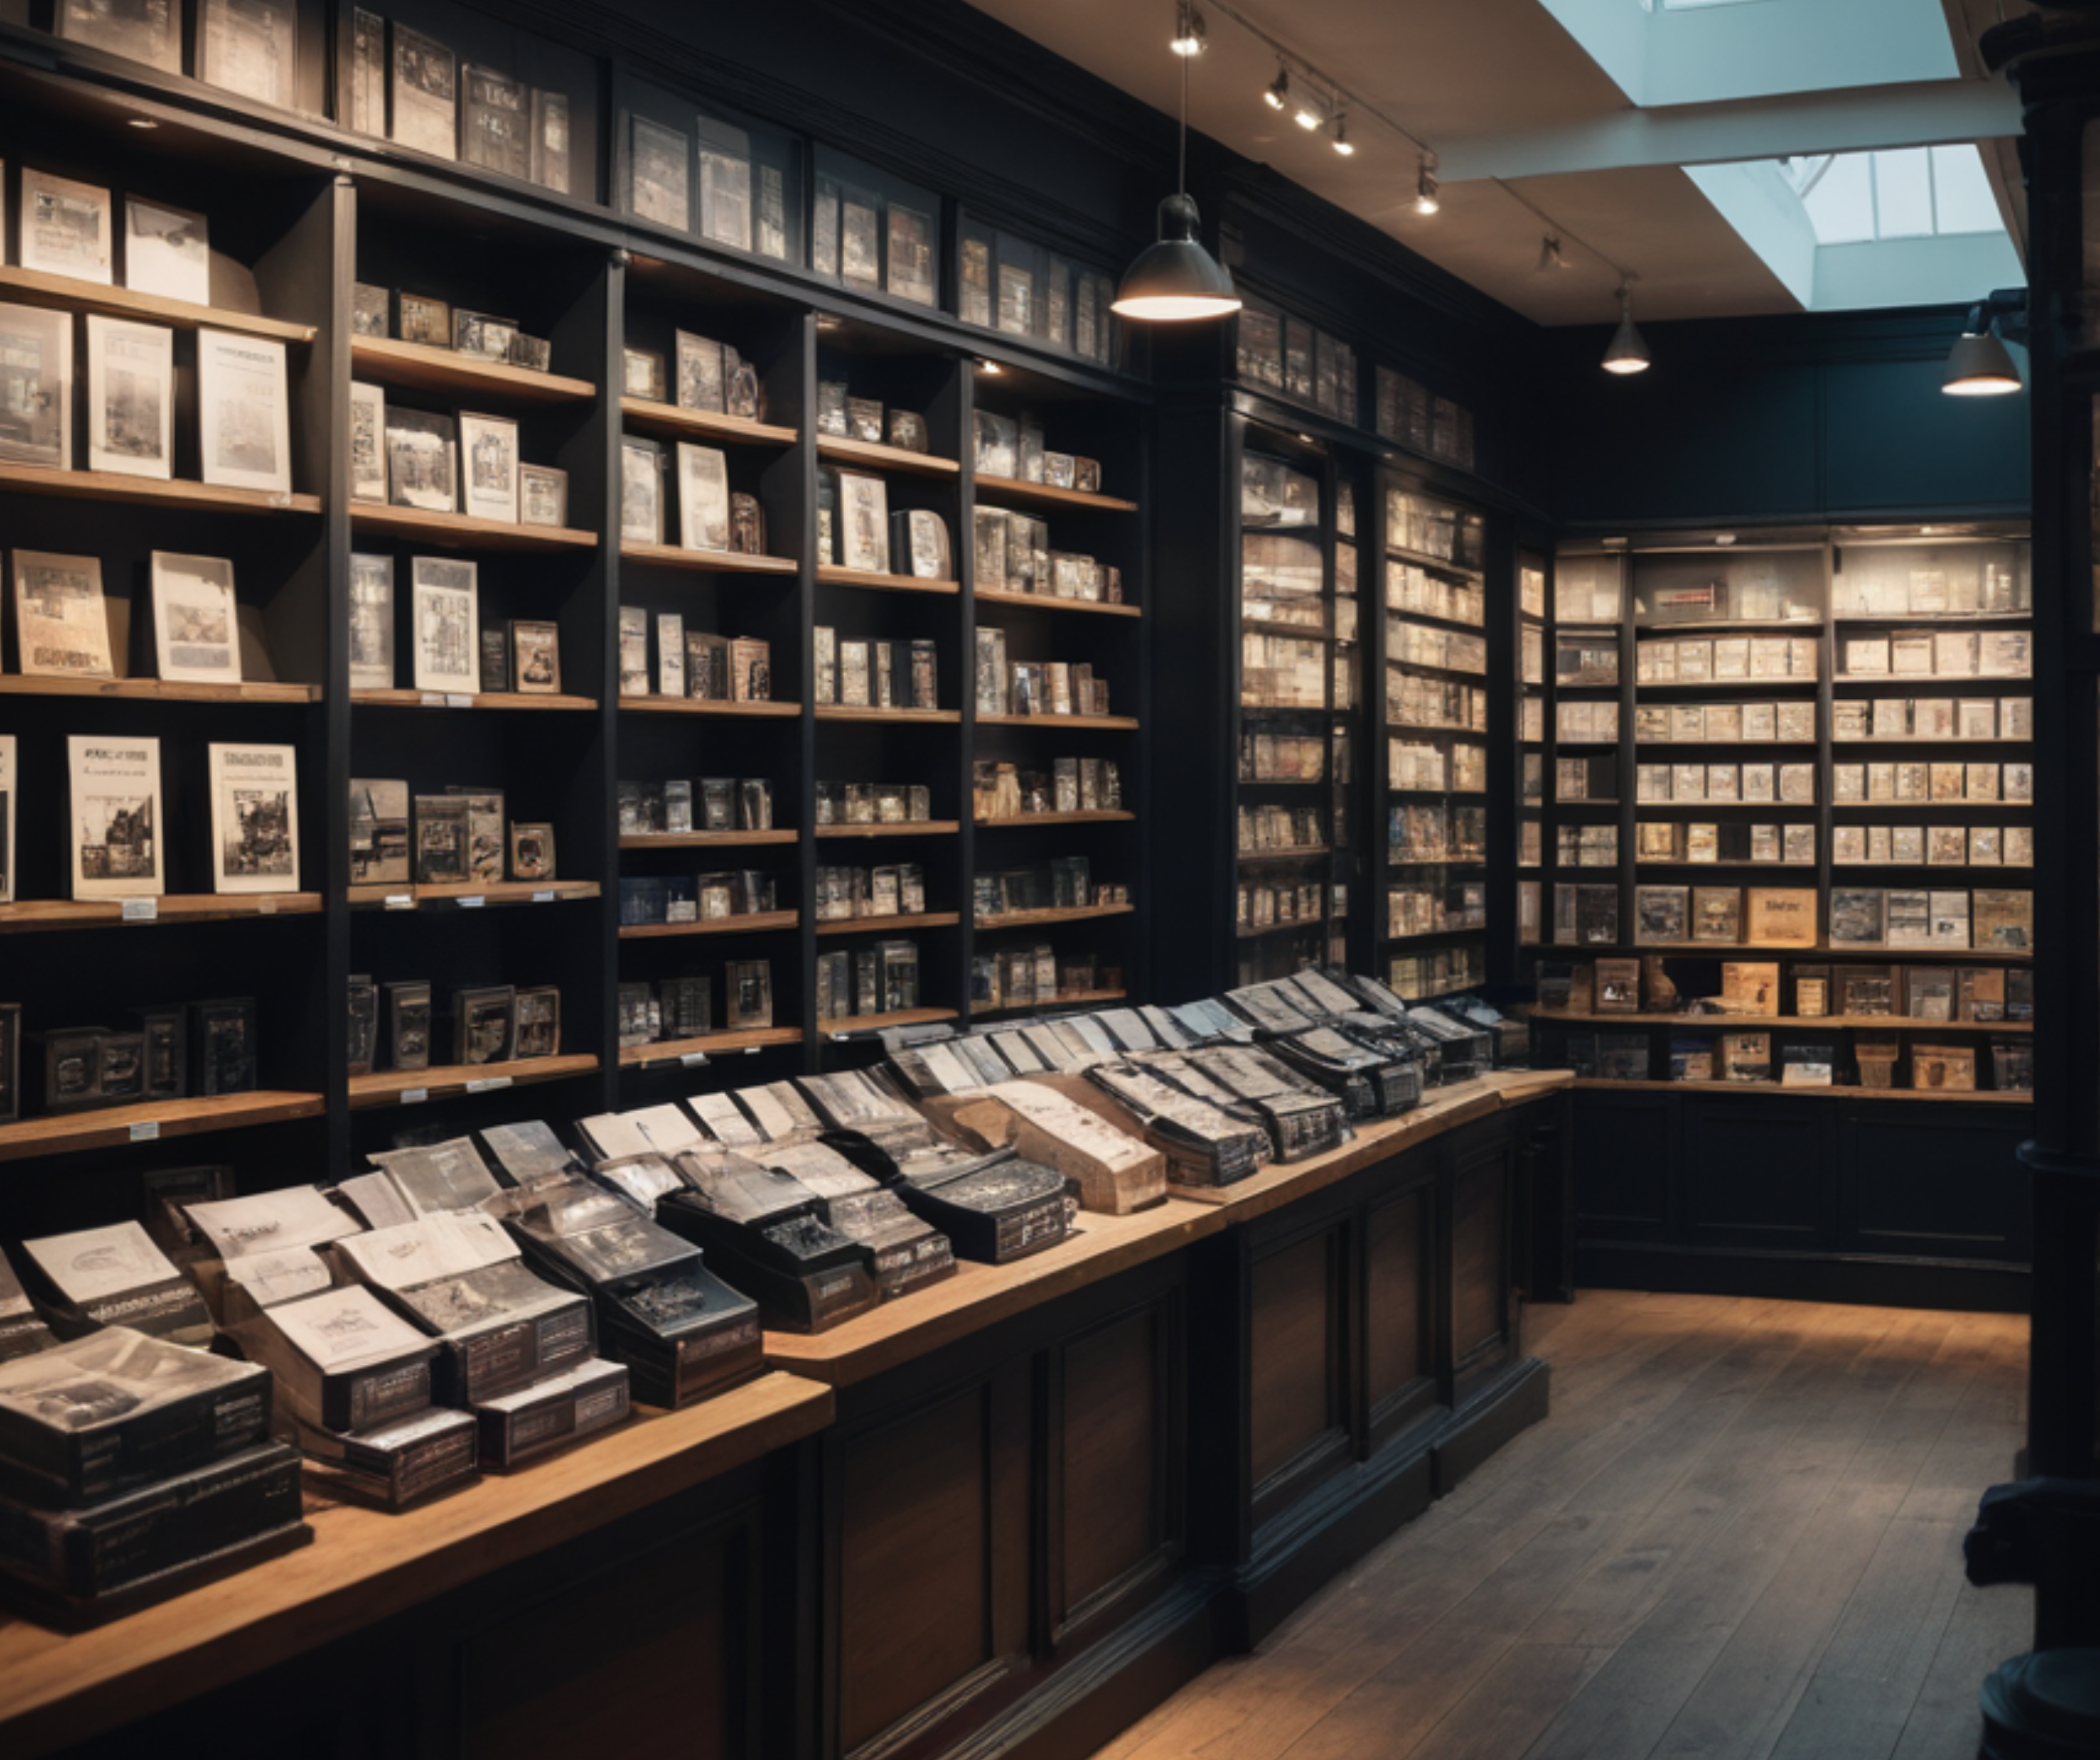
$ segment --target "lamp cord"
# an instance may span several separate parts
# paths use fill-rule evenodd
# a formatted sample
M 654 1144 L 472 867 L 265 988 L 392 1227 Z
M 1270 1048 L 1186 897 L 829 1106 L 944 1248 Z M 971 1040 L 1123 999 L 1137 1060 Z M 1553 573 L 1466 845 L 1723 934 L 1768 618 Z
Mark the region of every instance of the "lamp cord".
M 1180 89 L 1177 164 L 1177 196 L 1186 196 L 1186 161 L 1187 103 L 1189 63 L 1193 57 L 1185 55 L 1177 57 L 1180 63 Z

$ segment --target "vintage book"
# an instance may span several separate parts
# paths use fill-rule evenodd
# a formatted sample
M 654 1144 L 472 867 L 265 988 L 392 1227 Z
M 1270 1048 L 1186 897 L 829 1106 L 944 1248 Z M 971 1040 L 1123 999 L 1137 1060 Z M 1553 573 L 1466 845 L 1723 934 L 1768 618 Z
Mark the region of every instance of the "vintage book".
M 649 663 L 650 619 L 646 608 L 624 604 L 619 607 L 619 693 L 623 698 L 649 696 L 651 682 Z
M 22 268 L 104 285 L 112 285 L 112 208 L 108 189 L 76 182 L 29 165 L 20 174 L 19 258 Z M 90 0 L 63 0 L 61 15 L 97 11 Z M 180 72 L 179 46 L 172 71 Z
M 73 323 L 69 312 L 0 303 L 0 408 L 9 411 L 7 421 L 0 424 L 0 460 L 60 469 L 71 467 L 73 397 Z
M 421 884 L 462 884 L 470 878 L 467 799 L 462 794 L 450 793 L 439 795 L 419 794 L 414 797 L 415 878 Z
M 730 548 L 729 482 L 726 454 L 720 449 L 679 442 L 677 451 L 682 546 L 690 550 L 727 551 Z
M 284 893 L 298 891 L 299 857 L 297 794 L 297 750 L 290 746 L 212 744 L 208 746 L 214 891 L 222 894 Z
M 153 617 L 158 675 L 167 681 L 235 684 L 241 681 L 241 659 L 232 563 L 226 559 L 179 555 L 156 551 L 151 556 Z
M 509 626 L 511 677 L 507 682 L 518 694 L 558 695 L 562 689 L 558 624 L 547 621 L 513 619 Z
M 68 738 L 70 785 L 72 896 L 78 900 L 158 895 L 165 891 L 160 748 L 157 737 L 104 738 L 75 735 Z
M 463 163 L 523 181 L 531 180 L 532 165 L 532 91 L 527 84 L 495 70 L 469 63 L 459 68 L 462 99 L 459 124 L 459 157 Z
M 391 138 L 400 145 L 448 161 L 457 159 L 457 61 L 452 49 L 396 20 L 392 24 Z
M 279 494 L 289 494 L 292 487 L 285 345 L 283 341 L 200 328 L 196 333 L 197 381 L 202 480 L 208 483 Z
M 628 131 L 627 209 L 637 218 L 682 231 L 690 229 L 690 136 L 638 114 L 629 114 Z
M 201 306 L 210 304 L 209 227 L 205 216 L 131 196 L 126 201 L 126 287 Z
M 1723 961 L 1721 969 L 1723 987 L 1719 999 L 1722 1010 L 1731 1014 L 1771 1015 L 1779 1013 L 1780 967 L 1775 962 Z
M 1595 962 L 1595 1010 L 1599 1013 L 1638 1013 L 1640 1008 L 1640 961 L 1631 958 L 1601 958 Z
M 1761 1083 L 1772 1080 L 1771 1036 L 1768 1032 L 1732 1032 L 1718 1036 L 1715 1046 L 1720 1080 L 1732 1083 Z
M 354 779 L 351 782 L 348 819 L 351 884 L 407 884 L 411 881 L 412 867 L 409 789 L 405 781 Z
M 840 563 L 847 569 L 885 574 L 891 570 L 886 483 L 880 478 L 850 472 L 838 472 Z
M 179 1345 L 203 1346 L 210 1337 L 211 1319 L 197 1291 L 153 1242 L 139 1222 L 125 1222 L 23 1243 L 24 1269 L 53 1329 L 68 1338 L 95 1327 L 130 1328 Z M 4 1463 L 6 1446 L 0 1441 L 0 1463 Z
M 350 389 L 349 455 L 351 495 L 355 499 L 382 503 L 388 499 L 384 391 L 380 386 L 353 382 Z
M 166 328 L 90 313 L 86 319 L 88 358 L 88 463 L 90 469 L 159 479 L 172 477 L 174 385 L 173 332 Z
M 623 543 L 660 545 L 664 542 L 663 455 L 660 443 L 629 434 L 622 438 L 622 480 L 620 536 Z
M 390 1067 L 399 1071 L 418 1070 L 429 1067 L 432 1040 L 432 987 L 426 980 L 390 982 L 386 987 Z
M 551 881 L 556 878 L 554 828 L 550 825 L 514 821 L 509 825 L 510 878 L 516 881 L 534 882 Z
M 1735 887 L 1700 887 L 1692 889 L 1692 940 L 1717 944 L 1736 944 L 1743 942 L 1740 889 Z
M 748 133 L 716 118 L 698 117 L 699 196 L 699 233 L 710 241 L 744 252 L 752 249 L 752 165 Z
M 514 420 L 461 412 L 457 418 L 458 446 L 462 464 L 463 513 L 473 517 L 516 524 L 519 517 L 519 443 L 518 423 Z
M 1814 890 L 1751 887 L 1748 892 L 1746 941 L 1758 946 L 1813 947 L 1817 935 L 1817 897 Z
M 480 1428 L 481 1459 L 484 1467 L 506 1471 L 624 1422 L 629 1414 L 629 1373 L 625 1366 L 591 1357 L 576 1366 L 522 1389 L 475 1402 L 472 1408 Z
M 1780 1084 L 1788 1087 L 1830 1087 L 1834 1085 L 1838 1049 L 1833 1044 L 1788 1044 L 1780 1049 Z
M 567 472 L 553 467 L 521 463 L 519 469 L 520 522 L 529 526 L 560 528 L 567 526 L 568 478 Z
M 15 804 L 20 792 L 17 735 L 0 733 L 0 903 L 12 902 L 15 897 L 17 867 L 16 819 Z M 12 1118 L 7 1105 L 15 1089 L 6 1068 L 0 1068 L 0 1120 Z M 12 1056 L 13 1041 L 10 1032 L 7 1045 L 0 1046 L 0 1063 Z
M 103 591 L 99 559 L 20 550 L 12 552 L 18 662 L 24 675 L 106 679 L 114 675 L 108 613 Z
M 511 687 L 510 648 L 508 627 L 499 623 L 483 626 L 479 631 L 479 691 L 485 694 L 508 693 Z
M 394 504 L 447 513 L 457 511 L 457 458 L 455 422 L 452 417 L 388 404 L 385 413 L 389 496 Z
M 479 689 L 479 666 L 478 564 L 455 558 L 418 556 L 412 562 L 412 611 L 414 635 L 414 686 L 419 690 L 471 695 Z

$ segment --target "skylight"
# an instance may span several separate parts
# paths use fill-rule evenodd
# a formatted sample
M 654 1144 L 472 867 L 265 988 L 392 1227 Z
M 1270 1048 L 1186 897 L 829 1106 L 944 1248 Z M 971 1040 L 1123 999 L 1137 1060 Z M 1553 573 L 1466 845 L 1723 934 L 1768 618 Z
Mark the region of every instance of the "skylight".
M 2002 230 L 2002 221 L 1978 149 L 1971 143 L 1791 158 L 1776 161 L 1780 177 L 1799 199 L 1820 245 L 1844 244 L 1880 240 L 1994 233 Z

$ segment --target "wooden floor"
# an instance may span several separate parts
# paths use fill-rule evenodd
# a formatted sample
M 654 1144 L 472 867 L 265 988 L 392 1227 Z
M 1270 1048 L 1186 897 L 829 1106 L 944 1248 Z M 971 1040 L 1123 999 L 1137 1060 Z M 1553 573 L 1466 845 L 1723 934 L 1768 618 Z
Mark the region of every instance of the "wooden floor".
M 1719 1298 L 1595 1292 L 1570 1308 L 1532 1309 L 1528 1346 L 1553 1365 L 1552 1415 L 1323 1593 L 1255 1654 L 1216 1665 L 1103 1753 L 1110 1760 L 1973 1760 L 1978 1687 L 1992 1666 L 2028 1647 L 2031 1591 L 1966 1586 L 1959 1547 L 1983 1488 L 2008 1478 L 2024 1436 L 2025 1319 Z

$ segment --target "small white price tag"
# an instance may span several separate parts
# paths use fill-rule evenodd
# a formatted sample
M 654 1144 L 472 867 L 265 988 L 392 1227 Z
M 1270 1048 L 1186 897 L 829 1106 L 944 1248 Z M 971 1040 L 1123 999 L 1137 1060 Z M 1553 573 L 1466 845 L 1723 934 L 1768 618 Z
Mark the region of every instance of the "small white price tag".
M 461 896 L 456 901 L 459 908 L 464 909 L 479 909 L 483 907 L 486 902 L 484 895 L 476 895 Z
M 273 508 L 285 509 L 293 506 L 292 497 L 289 491 L 271 491 L 269 496 L 269 504 Z
M 428 1089 L 425 1088 L 412 1088 L 402 1090 L 399 1095 L 399 1103 L 405 1105 L 413 1105 L 426 1102 L 429 1097 Z
M 420 693 L 420 700 L 421 706 L 441 707 L 446 706 L 447 697 L 445 693 L 439 692 L 425 691 Z
M 417 901 L 413 894 L 395 894 L 386 895 L 383 901 L 385 909 L 388 910 L 414 910 L 417 907 Z
M 466 1084 L 465 1090 L 470 1095 L 504 1089 L 512 1085 L 512 1078 L 507 1076 L 472 1079 Z
M 532 902 L 536 904 L 551 903 L 557 901 L 557 893 L 554 889 L 536 890 L 532 895 Z
M 682 1066 L 688 1068 L 704 1067 L 710 1062 L 708 1054 L 699 1052 L 690 1052 L 680 1055 L 679 1061 Z
M 743 1054 L 749 1055 L 757 1055 L 762 1048 L 757 1045 L 752 1045 L 743 1048 Z
M 159 900 L 156 898 L 148 897 L 121 900 L 121 921 L 127 922 L 152 922 L 157 921 Z
M 132 1123 L 129 1127 L 128 1135 L 130 1142 L 139 1142 L 155 1141 L 159 1138 L 161 1129 L 160 1120 L 155 1120 Z
M 262 898 L 257 902 L 257 914 L 261 915 L 272 915 L 277 913 L 277 901 L 273 898 Z
M 470 693 L 446 693 L 443 699 L 444 706 L 453 709 L 471 709 L 474 705 L 474 697 Z
M 851 1033 L 845 1032 L 836 1032 L 831 1036 L 836 1042 L 845 1042 L 850 1040 L 853 1036 Z

